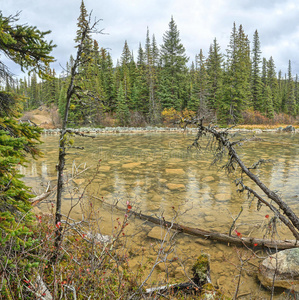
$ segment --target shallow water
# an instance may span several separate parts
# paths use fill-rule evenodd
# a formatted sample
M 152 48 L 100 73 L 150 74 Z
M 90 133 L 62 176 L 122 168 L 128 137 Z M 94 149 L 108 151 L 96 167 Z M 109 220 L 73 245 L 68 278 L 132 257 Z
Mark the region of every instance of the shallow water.
M 163 214 L 167 220 L 172 217 L 174 210 L 178 212 L 177 222 L 188 226 L 228 233 L 233 220 L 238 214 L 242 205 L 243 212 L 238 220 L 236 229 L 245 236 L 263 237 L 265 233 L 263 228 L 267 221 L 264 216 L 273 214 L 263 206 L 258 212 L 255 201 L 250 204 L 245 195 L 237 193 L 234 179 L 240 176 L 238 171 L 233 175 L 227 175 L 221 167 L 223 163 L 211 167 L 212 155 L 203 148 L 201 152 L 187 150 L 194 140 L 195 134 L 171 133 L 144 133 L 126 134 L 100 134 L 93 139 L 87 138 L 76 138 L 75 146 L 84 146 L 84 150 L 70 149 L 67 158 L 67 167 L 64 176 L 69 177 L 75 169 L 82 170 L 85 163 L 90 169 L 79 176 L 71 186 L 78 185 L 83 188 L 91 177 L 99 160 L 101 160 L 99 172 L 88 188 L 89 193 L 110 203 L 118 198 L 123 204 L 128 200 L 145 214 L 158 215 Z M 272 160 L 256 172 L 262 181 L 272 189 L 279 192 L 283 199 L 298 213 L 299 187 L 298 183 L 299 173 L 299 136 L 295 134 L 277 133 L 264 133 L 257 136 L 263 140 L 247 142 L 237 150 L 248 167 L 261 158 Z M 188 259 L 187 265 L 203 250 L 211 255 L 212 281 L 220 286 L 228 293 L 233 293 L 236 285 L 237 266 L 241 250 L 210 241 L 179 234 L 176 238 L 176 252 L 183 260 Z M 54 186 L 56 179 L 56 167 L 58 156 L 58 136 L 43 135 L 44 143 L 41 147 L 44 157 L 36 161 L 30 161 L 27 168 L 21 168 L 25 180 L 37 194 L 44 191 L 44 186 L 49 180 Z M 251 293 L 248 297 L 258 294 L 262 297 L 268 297 L 267 291 L 260 287 L 256 279 L 256 269 L 254 266 L 245 272 L 242 278 L 241 293 Z M 153 226 L 136 220 L 131 222 L 132 227 L 130 233 L 134 235 L 136 230 L 141 229 L 135 242 L 137 250 L 141 246 L 150 248 L 151 240 L 146 236 Z M 94 200 L 106 228 L 101 230 L 108 235 L 111 228 L 107 224 L 111 218 L 107 213 L 107 207 L 103 210 L 100 201 Z M 71 192 L 65 193 L 64 210 L 68 209 L 74 196 Z M 293 238 L 283 226 L 279 226 L 279 238 Z M 178 265 L 173 267 L 173 277 L 179 280 L 183 273 Z M 233 139 L 242 139 L 245 134 L 238 133 Z M 258 265 L 259 259 L 252 258 L 252 264 Z M 74 210 L 74 215 L 80 216 L 80 210 Z M 248 251 L 242 250 L 243 255 L 251 255 Z M 136 261 L 141 258 L 136 254 Z M 248 185 L 253 186 L 247 181 Z

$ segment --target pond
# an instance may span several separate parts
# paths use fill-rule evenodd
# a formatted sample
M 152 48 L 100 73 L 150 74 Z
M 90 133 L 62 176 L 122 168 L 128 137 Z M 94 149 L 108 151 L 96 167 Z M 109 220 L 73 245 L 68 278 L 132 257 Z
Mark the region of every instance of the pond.
M 93 202 L 99 210 L 98 214 L 102 221 L 101 231 L 105 234 L 111 234 L 111 215 L 107 214 L 108 208 L 101 204 L 101 198 L 110 203 L 116 199 L 122 203 L 129 202 L 145 214 L 156 216 L 163 216 L 169 221 L 177 211 L 176 222 L 187 226 L 228 233 L 233 222 L 243 206 L 243 211 L 234 228 L 244 236 L 265 237 L 265 228 L 269 219 L 264 216 L 273 215 L 265 206 L 258 210 L 256 201 L 249 202 L 246 194 L 237 193 L 234 181 L 240 175 L 238 171 L 234 174 L 228 175 L 222 168 L 223 162 L 215 166 L 211 166 L 212 154 L 203 148 L 201 152 L 186 149 L 192 144 L 196 133 L 174 133 L 98 134 L 94 139 L 75 137 L 75 146 L 84 147 L 84 151 L 73 147 L 67 156 L 67 167 L 64 176 L 69 178 L 76 168 L 81 171 L 85 165 L 91 168 L 70 182 L 70 188 L 76 186 L 83 188 L 95 173 L 95 167 L 101 159 L 98 172 L 88 187 L 88 194 L 93 196 Z M 277 191 L 298 215 L 299 187 L 298 183 L 299 171 L 299 134 L 268 132 L 259 134 L 255 140 L 245 143 L 236 150 L 248 167 L 260 159 L 271 160 L 256 172 L 264 183 L 273 190 Z M 186 272 L 198 254 L 202 252 L 210 253 L 211 260 L 211 280 L 229 294 L 233 294 L 236 286 L 240 256 L 249 257 L 252 252 L 230 246 L 182 234 L 175 236 L 175 252 L 185 264 Z M 44 157 L 35 161 L 31 159 L 27 168 L 21 168 L 24 180 L 37 194 L 44 191 L 46 183 L 50 181 L 52 185 L 56 185 L 56 166 L 58 158 L 58 135 L 46 135 L 42 137 L 43 143 L 40 148 L 44 153 Z M 268 292 L 259 285 L 255 275 L 260 258 L 250 259 L 250 265 L 243 275 L 240 293 L 250 298 L 256 295 L 268 298 Z M 143 247 L 151 247 L 153 240 L 147 237 L 148 232 L 155 226 L 133 219 L 127 232 L 135 237 L 132 253 Z M 178 281 L 184 274 L 184 268 L 178 264 L 169 266 L 169 274 Z M 63 208 L 67 212 L 73 200 L 73 190 L 65 191 Z M 292 238 L 285 226 L 279 225 L 277 239 Z M 233 139 L 240 139 L 254 134 L 236 132 Z M 159 266 L 153 277 L 157 280 L 166 267 Z M 81 218 L 80 209 L 73 209 L 73 218 Z M 136 254 L 131 264 L 141 260 L 141 255 Z M 261 251 L 259 257 L 267 255 Z M 48 209 L 41 204 L 41 210 Z M 250 182 L 246 181 L 248 185 L 252 186 Z

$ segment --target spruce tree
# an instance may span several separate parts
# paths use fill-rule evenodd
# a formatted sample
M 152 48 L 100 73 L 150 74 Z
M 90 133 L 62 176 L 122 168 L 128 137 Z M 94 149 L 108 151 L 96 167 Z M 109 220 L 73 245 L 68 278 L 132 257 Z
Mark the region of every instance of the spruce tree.
M 106 49 L 102 48 L 101 48 L 99 52 L 99 71 L 98 69 L 99 74 L 98 76 L 100 81 L 101 81 L 104 91 L 105 99 L 104 97 L 103 101 L 105 105 L 105 110 L 111 112 L 115 111 L 116 105 L 116 97 L 114 85 L 114 74 L 113 76 L 114 71 L 112 59 L 110 54 Z
M 126 98 L 126 97 L 121 83 L 118 90 L 117 99 L 117 106 L 116 113 L 119 125 L 122 126 L 126 126 L 129 124 L 130 118 L 130 113 Z
M 151 46 L 152 54 L 153 65 L 154 67 L 158 67 L 159 65 L 159 57 L 160 55 L 158 47 L 156 41 L 155 35 L 153 35 L 152 38 L 152 42 Z
M 99 118 L 99 116 L 102 112 L 103 102 L 105 98 L 105 92 L 101 82 L 98 77 L 99 69 L 99 48 L 96 41 L 95 43 L 91 36 L 93 29 L 89 27 L 89 17 L 83 0 L 81 0 L 80 13 L 77 24 L 77 34 L 75 40 L 77 44 L 76 47 L 82 47 L 82 56 L 81 54 L 78 70 L 78 74 L 76 74 L 76 97 L 74 97 L 70 109 L 69 121 L 73 122 L 76 125 L 90 125 L 95 123 Z M 82 35 L 87 29 L 86 36 L 82 44 Z M 72 66 L 71 61 L 69 66 Z
M 126 66 L 128 66 L 132 58 L 132 54 L 131 53 L 126 39 L 124 45 L 123 50 L 121 56 L 121 58 L 120 62 L 123 67 Z
M 261 109 L 268 118 L 273 119 L 274 115 L 274 110 L 272 98 L 272 93 L 271 89 L 269 85 L 266 85 L 264 89 L 263 97 L 263 101 L 261 102 L 263 105 L 262 109 Z
M 197 54 L 195 58 L 195 63 L 192 60 L 191 67 L 189 72 L 189 76 L 188 81 L 190 86 L 189 87 L 189 97 L 187 107 L 190 110 L 194 112 L 196 112 L 199 110 L 200 102 L 199 96 L 200 92 L 199 93 L 198 74 L 198 67 L 194 67 L 197 66 Z
M 296 107 L 295 92 L 293 76 L 292 75 L 291 62 L 289 59 L 288 70 L 287 88 L 287 92 L 285 106 L 285 112 L 291 115 L 296 116 Z
M 206 69 L 206 61 L 202 51 L 202 49 L 200 49 L 200 53 L 196 56 L 196 65 L 194 81 L 193 86 L 192 85 L 193 93 L 192 91 L 193 98 L 190 99 L 191 103 L 189 103 L 188 107 L 192 110 L 197 112 L 198 117 L 203 117 L 207 115 L 208 111 L 207 94 L 208 81 L 208 77 Z
M 271 56 L 267 63 L 267 68 L 266 66 L 267 72 L 267 85 L 270 87 L 272 96 L 273 107 L 275 112 L 280 112 L 281 108 L 281 100 L 279 96 L 278 85 L 277 77 L 275 69 L 275 64 L 272 56 Z
M 223 61 L 223 57 L 221 53 L 220 47 L 215 37 L 212 45 L 210 47 L 208 56 L 207 61 L 207 75 L 208 79 L 207 94 L 207 99 L 208 107 L 212 109 L 217 113 L 219 109 L 222 99 L 223 91 L 223 72 L 222 67 Z
M 30 109 L 33 109 L 38 107 L 41 103 L 39 97 L 38 85 L 37 80 L 37 76 L 35 72 L 32 73 L 30 80 L 30 100 L 29 105 Z
M 24 278 L 24 272 L 33 261 L 36 265 L 36 246 L 40 242 L 32 239 L 32 232 L 27 226 L 33 219 L 30 212 L 32 208 L 28 200 L 32 196 L 29 189 L 22 180 L 19 171 L 19 166 L 26 166 L 26 155 L 30 154 L 35 158 L 40 152 L 38 146 L 41 129 L 24 123 L 20 124 L 16 121 L 22 109 L 22 98 L 12 91 L 6 92 L 0 87 L 0 221 L 1 232 L 0 237 L 0 260 L 2 280 L 1 287 L 1 297 L 8 299 L 18 299 L 24 295 L 29 295 L 25 286 L 21 284 L 19 279 Z M 42 77 L 47 76 L 45 71 L 54 59 L 50 54 L 54 46 L 45 40 L 47 32 L 43 32 L 32 26 L 16 24 L 20 15 L 5 17 L 0 13 L 0 58 L 2 54 L 21 66 L 23 70 L 35 73 Z M 0 60 L 0 86 L 7 81 L 13 82 L 14 78 L 8 67 Z M 26 274 L 30 275 L 27 270 Z
M 227 50 L 227 70 L 225 76 L 225 83 L 224 100 L 221 104 L 221 109 L 220 118 L 224 123 L 233 124 L 242 122 L 242 111 L 246 109 L 249 105 L 250 95 L 250 74 L 251 70 L 249 41 L 241 24 L 237 32 L 235 23 L 234 23 L 229 46 Z
M 158 51 L 155 40 L 154 35 L 151 43 L 149 33 L 149 29 L 147 28 L 145 47 L 146 67 L 145 71 L 146 79 L 147 90 L 148 100 L 148 119 L 151 124 L 155 124 L 159 123 L 160 119 L 160 106 L 158 102 L 157 95 L 156 90 L 157 92 L 157 82 L 158 62 L 157 64 L 158 58 Z
M 163 38 L 163 42 L 160 53 L 161 68 L 159 80 L 158 94 L 163 108 L 168 107 L 173 107 L 177 110 L 181 109 L 185 106 L 185 102 L 187 98 L 187 84 L 186 80 L 187 76 L 187 69 L 186 64 L 188 59 L 185 53 L 185 49 L 180 39 L 179 34 L 176 24 L 172 16 L 169 26 L 169 29 L 164 33 Z
M 261 60 L 261 54 L 259 37 L 257 29 L 254 34 L 253 41 L 252 60 L 252 64 L 251 85 L 252 103 L 254 111 L 255 110 L 260 111 L 262 110 L 262 85 L 260 68 Z

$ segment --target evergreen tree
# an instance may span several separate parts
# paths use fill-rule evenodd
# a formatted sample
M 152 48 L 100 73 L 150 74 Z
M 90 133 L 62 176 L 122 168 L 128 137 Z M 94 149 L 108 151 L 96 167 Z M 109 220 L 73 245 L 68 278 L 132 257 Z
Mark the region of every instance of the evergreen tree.
M 130 113 L 128 105 L 126 99 L 125 95 L 124 90 L 121 83 L 121 85 L 119 87 L 117 98 L 117 107 L 116 112 L 118 121 L 120 126 L 127 126 L 129 123 Z
M 66 100 L 67 91 L 65 86 L 67 82 L 63 82 L 65 83 L 62 83 L 59 96 L 58 103 L 58 110 L 61 117 L 62 120 L 65 114 Z
M 141 45 L 141 43 L 139 43 L 138 55 L 137 60 L 137 64 L 138 68 L 144 68 L 145 66 L 145 54 L 143 49 Z
M 192 110 L 192 111 L 196 111 L 198 116 L 202 117 L 206 115 L 208 110 L 207 96 L 208 78 L 207 72 L 206 69 L 206 61 L 201 48 L 200 51 L 199 55 L 197 55 L 195 59 L 196 63 L 195 73 L 193 77 L 193 82 L 191 88 L 191 94 L 192 96 L 188 104 L 188 108 Z
M 278 75 L 278 86 L 279 96 L 278 96 L 280 101 L 279 101 L 281 105 L 279 109 L 281 113 L 282 112 L 286 111 L 286 104 L 287 92 L 286 75 L 284 79 L 281 70 L 279 70 Z
M 261 60 L 261 54 L 259 37 L 257 29 L 254 34 L 253 40 L 252 61 L 251 87 L 252 101 L 252 102 L 254 110 L 261 111 L 262 109 L 262 85 L 260 68 Z
M 38 85 L 37 80 L 37 76 L 35 72 L 31 75 L 30 82 L 30 95 L 29 106 L 32 110 L 32 108 L 37 108 L 41 103 L 39 97 Z
M 155 124 L 159 123 L 160 119 L 160 106 L 157 99 L 156 94 L 157 82 L 158 62 L 157 64 L 158 58 L 158 51 L 155 40 L 154 35 L 151 43 L 149 33 L 149 29 L 147 28 L 145 47 L 146 67 L 145 71 L 147 90 L 148 103 L 147 107 L 148 107 L 147 111 L 149 120 L 151 124 Z
M 108 111 L 115 111 L 116 106 L 115 95 L 114 82 L 114 78 L 113 73 L 114 71 L 112 59 L 110 54 L 106 49 L 102 48 L 100 50 L 99 56 L 100 54 L 99 61 L 100 61 L 99 68 L 99 80 L 101 81 L 104 91 L 105 98 L 103 102 L 105 103 L 105 110 Z
M 91 29 L 89 26 L 88 14 L 83 0 L 82 0 L 80 8 L 80 13 L 77 24 L 77 35 L 75 39 L 76 45 L 82 47 L 82 55 L 81 55 L 78 69 L 78 73 L 76 77 L 76 97 L 73 98 L 71 107 L 70 108 L 69 121 L 77 125 L 88 125 L 96 123 L 99 119 L 102 113 L 103 107 L 103 103 L 105 99 L 105 92 L 102 83 L 99 79 L 99 65 L 100 61 L 99 56 L 99 48 L 97 42 L 93 41 L 91 37 Z M 86 37 L 81 44 L 82 34 L 87 29 Z M 70 60 L 70 66 L 73 64 Z
M 138 111 L 142 113 L 147 114 L 148 112 L 148 95 L 149 91 L 148 89 L 146 73 L 147 69 L 146 59 L 146 52 L 142 49 L 141 44 L 139 46 L 137 62 L 137 66 L 135 69 L 135 77 L 133 80 L 132 95 L 132 99 L 133 107 L 134 111 Z
M 198 75 L 198 68 L 195 67 L 195 63 L 192 61 L 190 70 L 189 75 L 188 81 L 190 85 L 189 90 L 189 97 L 188 101 L 187 108 L 192 111 L 197 112 L 199 108 L 200 103 L 199 94 Z M 195 58 L 196 66 L 197 64 L 197 55 Z
M 131 61 L 132 57 L 132 55 L 129 48 L 127 41 L 126 39 L 124 45 L 123 50 L 121 55 L 121 59 L 120 61 L 122 66 L 125 67 L 123 66 L 128 66 Z
M 220 46 L 218 44 L 216 38 L 215 38 L 212 45 L 210 46 L 209 53 L 207 61 L 207 74 L 208 80 L 207 93 L 208 107 L 212 109 L 217 112 L 220 106 L 220 102 L 222 101 L 223 89 L 223 72 L 222 67 L 223 61 L 223 57 L 220 50 Z
M 31 196 L 29 189 L 21 179 L 18 169 L 20 165 L 26 166 L 26 154 L 30 154 L 34 157 L 39 154 L 38 146 L 41 130 L 37 127 L 18 123 L 16 119 L 20 116 L 19 112 L 22 108 L 21 97 L 11 92 L 3 91 L 0 86 L 0 221 L 1 232 L 0 237 L 0 261 L 2 278 L 1 291 L 1 297 L 9 299 L 19 299 L 21 295 L 28 295 L 23 285 L 16 282 L 16 278 L 23 278 L 25 268 L 29 263 L 33 263 L 36 252 L 36 247 L 32 247 L 36 241 L 31 238 L 32 233 L 27 226 L 32 221 L 31 206 L 28 200 Z M 53 60 L 50 54 L 54 46 L 46 41 L 45 37 L 48 32 L 42 32 L 35 27 L 16 24 L 19 15 L 4 17 L 0 11 L 0 58 L 3 53 L 11 60 L 20 65 L 22 69 L 36 73 L 43 77 L 46 76 L 45 71 Z M 12 74 L 7 66 L 0 59 L 0 84 L 5 83 L 7 79 L 13 81 Z M 27 260 L 19 253 L 25 253 L 28 258 L 32 255 L 32 260 Z
M 261 109 L 265 114 L 268 118 L 272 119 L 274 116 L 274 110 L 272 98 L 272 93 L 271 89 L 269 85 L 266 85 L 264 89 L 263 97 L 263 101 L 261 102 L 263 105 L 262 109 Z
M 272 99 L 274 111 L 279 112 L 281 109 L 281 100 L 279 96 L 278 85 L 277 77 L 276 74 L 274 61 L 272 56 L 271 56 L 267 63 L 267 83 L 271 89 Z
M 152 38 L 152 48 L 151 46 L 152 54 L 153 66 L 156 67 L 160 66 L 159 65 L 159 51 L 156 41 L 155 35 L 153 35 Z
M 80 10 L 80 14 L 77 21 L 77 29 L 75 41 L 77 45 L 76 48 L 80 44 L 83 31 L 86 29 L 84 28 L 89 28 L 88 14 L 86 9 L 85 4 L 83 0 L 81 0 Z M 92 39 L 89 33 L 87 36 L 85 40 L 84 39 L 83 52 L 83 56 L 82 54 L 83 60 L 88 60 L 88 56 L 91 48 L 92 46 Z
M 251 70 L 249 41 L 244 32 L 242 25 L 240 25 L 237 32 L 235 22 L 231 35 L 229 47 L 227 50 L 227 70 L 225 78 L 225 87 L 224 100 L 221 104 L 221 110 L 220 119 L 224 122 L 231 124 L 242 122 L 242 111 L 248 107 L 250 98 L 250 74 Z
M 178 110 L 182 109 L 186 104 L 185 102 L 187 98 L 187 71 L 186 64 L 188 59 L 185 53 L 185 49 L 181 42 L 178 29 L 172 16 L 169 26 L 169 30 L 164 33 L 163 38 L 163 42 L 160 53 L 161 67 L 159 82 L 158 92 L 161 103 L 163 108 L 168 107 L 173 107 Z
M 287 88 L 287 92 L 285 106 L 285 112 L 290 114 L 294 116 L 296 116 L 296 105 L 295 94 L 294 81 L 292 75 L 291 62 L 289 59 L 288 70 Z

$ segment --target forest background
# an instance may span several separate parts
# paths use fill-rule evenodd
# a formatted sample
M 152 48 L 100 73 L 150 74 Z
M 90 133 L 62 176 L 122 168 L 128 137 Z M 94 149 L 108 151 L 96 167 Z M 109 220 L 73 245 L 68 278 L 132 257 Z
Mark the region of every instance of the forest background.
M 115 66 L 108 50 L 100 47 L 99 42 L 90 34 L 84 46 L 84 54 L 80 72 L 80 87 L 85 94 L 76 93 L 70 108 L 69 121 L 70 126 L 138 126 L 170 124 L 177 116 L 188 117 L 192 116 L 205 117 L 208 121 L 212 120 L 222 125 L 237 124 L 297 124 L 299 111 L 298 75 L 292 74 L 291 60 L 288 61 L 288 74 L 277 73 L 273 57 L 263 59 L 260 47 L 259 33 L 255 31 L 252 43 L 240 25 L 233 24 L 227 49 L 223 53 L 215 37 L 211 44 L 206 58 L 203 54 L 202 48 L 191 63 L 181 42 L 180 33 L 172 16 L 167 30 L 163 36 L 163 45 L 157 46 L 155 35 L 151 35 L 147 28 L 144 47 L 140 42 L 136 59 L 126 40 L 122 53 Z M 58 76 L 55 69 L 48 67 L 47 74 L 51 77 L 40 81 L 36 72 L 14 82 L 6 81 L 5 88 L 6 93 L 12 91 L 25 97 L 24 110 L 32 110 L 42 105 L 58 107 L 61 116 L 64 115 L 66 89 L 69 83 L 69 74 L 74 61 L 72 55 L 63 72 Z M 89 19 L 85 5 L 82 0 L 77 26 L 77 43 L 84 26 L 88 23 Z

